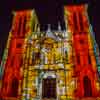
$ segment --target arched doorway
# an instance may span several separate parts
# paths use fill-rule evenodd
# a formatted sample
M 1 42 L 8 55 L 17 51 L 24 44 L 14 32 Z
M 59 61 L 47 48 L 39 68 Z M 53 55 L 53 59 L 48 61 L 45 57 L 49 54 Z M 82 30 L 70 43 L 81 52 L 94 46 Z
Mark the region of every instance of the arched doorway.
M 91 81 L 88 77 L 89 76 L 85 76 L 83 80 L 84 88 L 84 96 L 87 97 L 91 97 L 92 96 L 92 92 Z
M 42 88 L 42 92 L 41 90 L 42 94 L 41 96 L 44 100 L 44 98 L 51 99 L 51 98 L 56 99 L 57 97 L 57 80 L 56 76 L 54 72 L 49 72 L 49 71 L 45 73 L 44 73 L 43 77 L 41 82 L 42 82 L 41 86 Z
M 47 79 L 43 79 L 42 82 L 42 98 L 56 98 L 57 94 L 56 96 L 57 92 L 56 94 L 56 78 L 45 78 Z
M 15 77 L 14 77 L 11 84 L 11 89 L 10 96 L 13 97 L 17 97 L 18 95 L 18 87 L 19 83 L 17 78 Z

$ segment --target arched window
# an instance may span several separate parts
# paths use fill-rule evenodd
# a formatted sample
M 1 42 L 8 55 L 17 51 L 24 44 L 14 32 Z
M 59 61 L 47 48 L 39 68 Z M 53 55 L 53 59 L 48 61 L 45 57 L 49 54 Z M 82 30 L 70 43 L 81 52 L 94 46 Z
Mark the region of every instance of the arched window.
M 25 36 L 25 32 L 26 32 L 26 16 L 22 17 L 19 18 L 19 25 L 18 26 L 17 36 L 22 36 L 22 37 Z M 22 24 L 22 21 L 24 17 L 24 20 Z M 21 32 L 23 32 L 21 33 Z M 21 31 L 22 30 L 22 31 Z
M 11 86 L 11 90 L 10 95 L 12 97 L 17 97 L 18 95 L 18 87 L 19 83 L 17 78 L 15 76 L 12 80 Z
M 84 96 L 87 97 L 91 97 L 92 96 L 92 92 L 91 81 L 88 77 L 89 76 L 85 76 L 83 80 L 84 88 Z
M 20 36 L 21 28 L 21 22 L 22 18 L 20 16 L 19 21 L 19 23 L 17 32 L 17 36 Z

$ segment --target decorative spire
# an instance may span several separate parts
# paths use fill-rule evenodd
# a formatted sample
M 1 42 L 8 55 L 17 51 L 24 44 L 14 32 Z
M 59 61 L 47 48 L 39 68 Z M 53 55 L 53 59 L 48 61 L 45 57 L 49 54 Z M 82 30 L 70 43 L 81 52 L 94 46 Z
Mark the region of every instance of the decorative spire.
M 51 25 L 49 23 L 48 26 L 47 32 L 51 32 Z
M 55 37 L 51 29 L 51 24 L 48 24 L 48 27 L 46 35 L 47 37 L 55 39 Z
M 58 24 L 58 31 L 61 31 L 61 25 L 59 21 Z

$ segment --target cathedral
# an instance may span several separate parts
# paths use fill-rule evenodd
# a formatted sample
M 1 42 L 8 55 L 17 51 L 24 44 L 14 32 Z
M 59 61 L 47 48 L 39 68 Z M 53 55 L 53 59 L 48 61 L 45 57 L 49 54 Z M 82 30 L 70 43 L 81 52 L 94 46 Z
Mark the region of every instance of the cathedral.
M 70 5 L 64 6 L 64 17 L 65 25 L 66 29 L 62 31 L 60 22 L 58 22 L 58 29 L 56 30 L 51 30 L 51 26 L 49 23 L 46 31 L 41 31 L 40 28 L 41 27 L 35 10 L 34 9 L 28 10 L 23 10 L 13 11 L 13 17 L 12 26 L 10 30 L 6 47 L 4 51 L 4 54 L 2 58 L 0 69 L 0 100 L 81 100 L 81 98 L 96 98 L 92 100 L 98 100 L 100 99 L 95 99 L 100 97 L 100 79 L 99 75 L 100 71 L 100 59 L 98 46 L 95 39 L 95 35 L 92 29 L 92 26 L 89 21 L 88 12 L 87 14 L 88 5 L 86 4 L 82 4 L 78 5 Z M 87 100 L 91 100 L 93 99 L 89 99 Z

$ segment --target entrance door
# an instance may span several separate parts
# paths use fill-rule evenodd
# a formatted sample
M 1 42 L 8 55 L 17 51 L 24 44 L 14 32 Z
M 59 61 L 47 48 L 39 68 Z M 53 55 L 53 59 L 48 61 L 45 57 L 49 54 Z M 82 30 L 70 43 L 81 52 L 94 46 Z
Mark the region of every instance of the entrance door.
M 91 97 L 92 96 L 92 92 L 91 81 L 86 75 L 84 78 L 84 96 L 87 97 Z
M 49 79 L 48 77 L 47 79 L 43 79 L 42 86 L 42 97 L 45 98 L 56 98 L 56 79 L 55 78 L 51 78 Z

